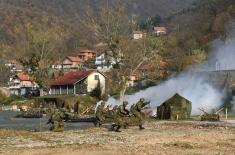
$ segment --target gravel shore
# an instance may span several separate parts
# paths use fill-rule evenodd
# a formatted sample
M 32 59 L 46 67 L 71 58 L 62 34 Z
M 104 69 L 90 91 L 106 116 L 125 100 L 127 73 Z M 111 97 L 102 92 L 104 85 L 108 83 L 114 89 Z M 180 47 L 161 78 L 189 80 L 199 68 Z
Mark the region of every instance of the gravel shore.
M 84 155 L 97 154 L 107 155 L 126 154 L 173 154 L 208 154 L 229 154 L 227 155 L 235 154 L 235 128 L 229 124 L 223 123 L 202 123 L 195 121 L 181 121 L 177 122 L 171 121 L 150 121 L 145 124 L 146 129 L 141 131 L 136 127 L 131 127 L 127 129 L 123 129 L 121 133 L 111 132 L 104 128 L 92 128 L 81 130 L 71 130 L 60 133 L 46 131 L 44 132 L 37 132 L 19 131 L 2 129 L 0 133 L 0 154 L 5 154 L 44 155 L 51 155 L 56 154 L 61 155 L 80 154 Z

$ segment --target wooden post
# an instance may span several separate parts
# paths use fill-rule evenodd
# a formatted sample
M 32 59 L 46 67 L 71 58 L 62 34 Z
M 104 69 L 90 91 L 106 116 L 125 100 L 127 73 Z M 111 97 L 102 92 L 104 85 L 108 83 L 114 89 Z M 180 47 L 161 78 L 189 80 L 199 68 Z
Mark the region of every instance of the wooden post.
M 74 96 L 76 93 L 76 84 L 74 84 Z
M 179 117 L 178 113 L 176 118 L 177 120 L 178 122 Z
M 225 110 L 226 119 L 227 121 L 227 107 Z
M 67 86 L 67 96 L 68 94 L 68 84 Z

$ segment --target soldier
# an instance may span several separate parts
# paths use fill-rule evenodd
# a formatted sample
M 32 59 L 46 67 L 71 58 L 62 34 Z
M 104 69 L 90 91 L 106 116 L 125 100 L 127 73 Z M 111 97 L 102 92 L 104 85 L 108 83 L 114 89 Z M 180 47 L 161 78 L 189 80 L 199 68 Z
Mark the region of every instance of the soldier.
M 126 108 L 128 104 L 127 100 L 126 102 L 125 100 L 122 105 L 118 107 L 115 111 L 116 111 L 114 115 L 114 123 L 116 124 L 112 125 L 111 131 L 112 129 L 113 131 L 115 127 L 117 127 L 115 131 L 118 132 L 120 132 L 120 128 L 125 126 L 126 124 L 126 119 L 125 117 L 129 116 L 129 112 Z
M 100 126 L 104 123 L 105 119 L 105 113 L 106 111 L 105 106 L 105 102 L 102 101 L 100 105 L 97 107 L 96 112 L 96 118 L 98 122 L 99 127 Z
M 141 113 L 142 108 L 147 104 L 149 103 L 145 103 L 145 99 L 143 98 L 141 98 L 136 104 L 131 106 L 130 112 L 135 116 L 136 119 L 137 117 L 137 122 L 139 126 L 140 131 L 141 130 L 146 128 L 143 127 L 143 123 L 145 115 L 142 111 Z
M 73 118 L 73 114 L 69 112 L 70 111 L 66 108 L 61 108 L 60 110 L 64 115 L 64 120 L 67 121 L 72 118 Z
M 113 120 L 115 119 L 117 112 L 118 109 L 118 105 L 115 105 L 111 111 L 111 115 L 113 116 L 111 116 Z M 114 130 L 116 126 L 116 125 L 117 124 L 113 123 L 109 131 L 114 131 Z
M 51 123 L 52 125 L 50 129 L 51 130 L 57 132 L 62 132 L 64 129 L 64 116 L 63 112 L 58 109 L 55 109 L 54 113 L 53 113 L 48 121 L 48 123 Z

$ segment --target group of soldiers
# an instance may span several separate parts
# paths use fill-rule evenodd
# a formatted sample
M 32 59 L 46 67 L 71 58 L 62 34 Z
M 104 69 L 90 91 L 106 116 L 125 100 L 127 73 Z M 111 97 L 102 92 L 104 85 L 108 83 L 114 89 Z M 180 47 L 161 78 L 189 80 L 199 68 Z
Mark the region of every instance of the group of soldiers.
M 115 106 L 111 109 L 110 110 L 110 106 L 105 107 L 106 102 L 101 102 L 101 104 L 97 107 L 95 115 L 95 123 L 93 124 L 99 124 L 97 125 L 102 126 L 106 121 L 110 122 L 111 121 L 113 123 L 110 129 L 112 131 L 120 132 L 120 128 L 126 128 L 131 125 L 138 125 L 140 130 L 144 129 L 143 124 L 145 119 L 145 115 L 142 111 L 142 110 L 146 105 L 150 103 L 151 102 L 145 102 L 145 98 L 141 98 L 137 103 L 131 106 L 130 110 L 127 109 L 128 103 L 129 102 L 125 101 L 119 106 Z M 52 131 L 59 132 L 64 131 L 64 121 L 74 118 L 74 115 L 64 108 L 59 108 L 53 107 L 55 108 L 51 108 L 47 109 L 47 113 L 49 116 L 48 124 L 52 124 L 50 130 Z
M 128 103 L 129 102 L 125 101 L 119 106 L 115 106 L 110 110 L 109 108 L 111 107 L 105 107 L 105 102 L 101 102 L 101 104 L 97 107 L 96 112 L 96 117 L 98 125 L 100 126 L 105 123 L 106 119 L 107 118 L 111 116 L 113 121 L 113 123 L 110 130 L 113 131 L 120 132 L 120 128 L 126 128 L 131 125 L 138 125 L 140 130 L 144 129 L 143 124 L 145 119 L 145 115 L 142 111 L 142 110 L 146 105 L 150 103 L 151 102 L 145 102 L 145 98 L 141 98 L 137 103 L 132 105 L 129 112 L 128 108 L 127 110 Z

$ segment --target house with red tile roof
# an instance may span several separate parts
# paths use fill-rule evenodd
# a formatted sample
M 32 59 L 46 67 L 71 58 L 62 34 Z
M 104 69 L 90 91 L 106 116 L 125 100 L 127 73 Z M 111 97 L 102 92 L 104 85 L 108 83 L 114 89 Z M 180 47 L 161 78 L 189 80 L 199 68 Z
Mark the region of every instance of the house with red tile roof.
M 30 76 L 24 73 L 19 73 L 10 78 L 9 82 L 8 83 L 9 87 L 8 87 L 10 91 L 11 94 L 18 95 L 22 96 L 25 95 L 26 91 L 29 89 L 33 89 L 38 87 L 37 84 L 36 84 L 31 80 Z
M 70 72 L 66 73 L 62 76 L 61 76 L 57 79 L 51 82 L 50 87 L 50 94 L 53 95 L 69 95 L 73 94 L 75 95 L 88 94 L 98 87 L 99 87 L 102 93 L 102 95 L 105 91 L 105 76 L 101 73 L 96 70 L 85 70 L 87 71 L 82 71 Z
M 165 35 L 167 34 L 167 30 L 166 27 L 154 27 L 154 32 L 153 30 L 154 35 L 158 36 Z
M 62 68 L 65 69 L 78 69 L 84 65 L 84 61 L 77 56 L 67 56 L 62 63 Z
M 84 61 L 86 61 L 94 57 L 95 57 L 96 53 L 95 51 L 89 50 L 81 50 L 78 55 L 78 57 Z

